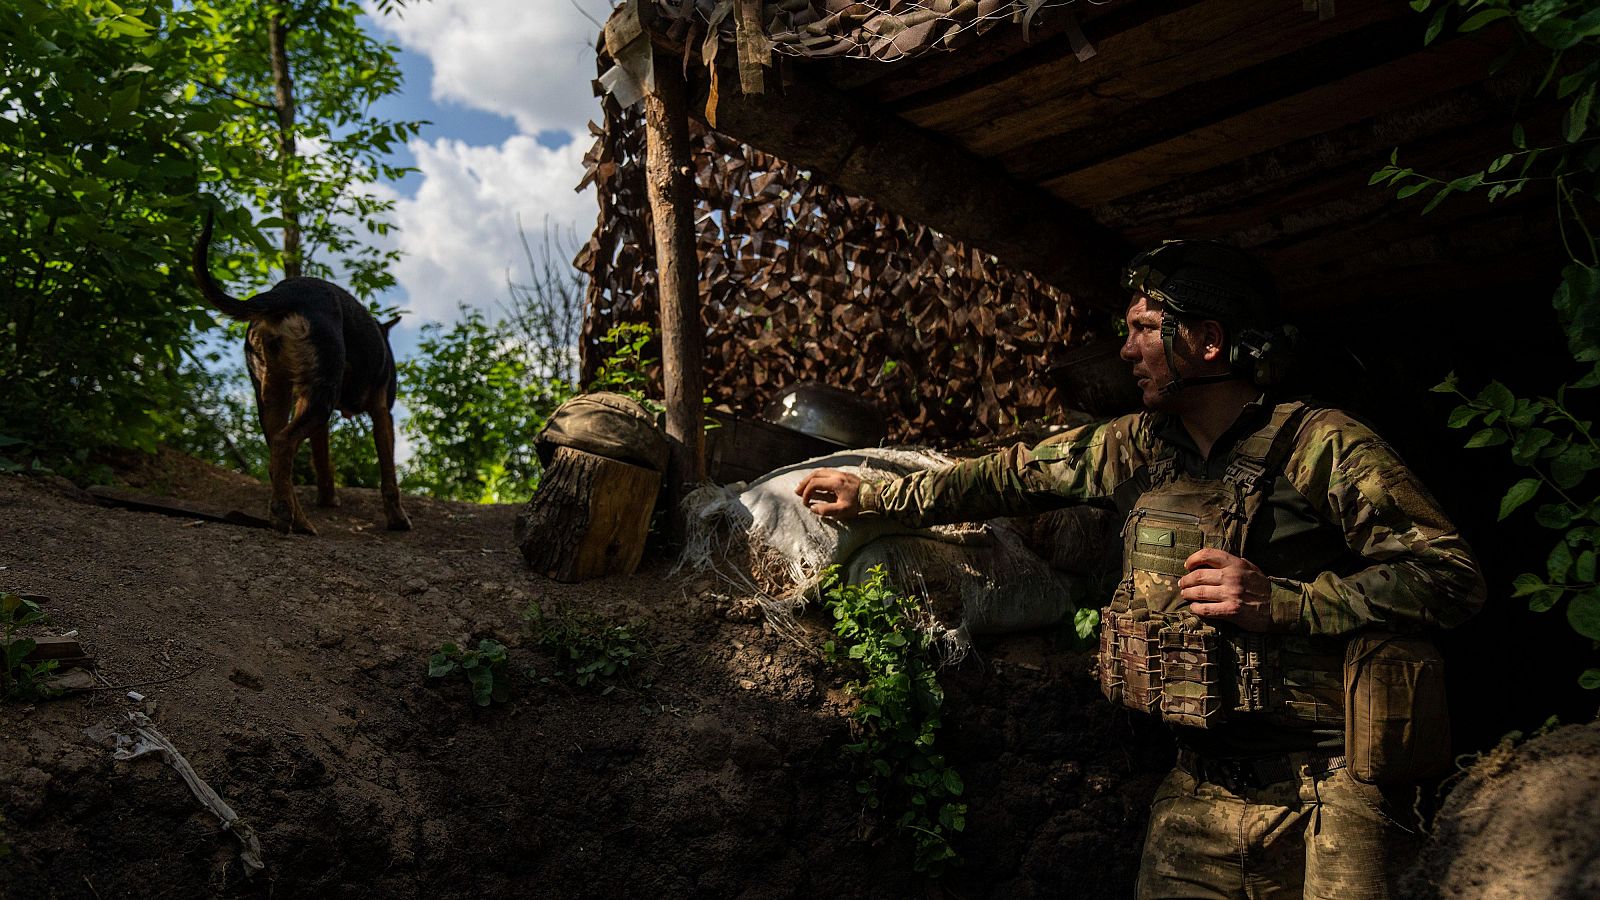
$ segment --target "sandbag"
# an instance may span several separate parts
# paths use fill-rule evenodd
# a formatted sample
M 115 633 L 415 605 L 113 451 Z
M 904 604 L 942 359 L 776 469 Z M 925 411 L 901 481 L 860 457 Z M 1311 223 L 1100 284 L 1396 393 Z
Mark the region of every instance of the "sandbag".
M 892 583 L 903 593 L 924 598 L 943 624 L 962 635 L 1013 631 L 1055 625 L 1071 615 L 1079 599 L 1093 603 L 1091 579 L 1056 571 L 1028 547 L 1015 525 L 1006 520 L 912 529 L 881 517 L 862 517 L 846 522 L 820 518 L 806 507 L 794 490 L 811 471 L 826 467 L 856 474 L 866 482 L 882 482 L 917 471 L 947 467 L 955 460 L 933 451 L 869 448 L 828 455 L 779 469 L 748 484 L 701 487 L 683 501 L 689 530 L 679 566 L 718 572 L 733 584 L 759 594 L 769 614 L 790 611 L 814 593 L 824 568 L 841 564 L 845 580 L 860 582 L 873 565 L 883 564 Z

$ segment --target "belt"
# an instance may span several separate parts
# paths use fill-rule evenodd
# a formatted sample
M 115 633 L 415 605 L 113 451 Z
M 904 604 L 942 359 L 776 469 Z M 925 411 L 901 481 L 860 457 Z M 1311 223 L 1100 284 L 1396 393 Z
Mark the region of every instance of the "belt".
M 1258 789 L 1299 777 L 1302 765 L 1313 776 L 1322 775 L 1346 766 L 1346 757 L 1323 751 L 1310 751 L 1233 759 L 1203 756 L 1189 749 L 1179 749 L 1176 766 L 1200 781 L 1216 784 L 1236 793 L 1241 789 Z

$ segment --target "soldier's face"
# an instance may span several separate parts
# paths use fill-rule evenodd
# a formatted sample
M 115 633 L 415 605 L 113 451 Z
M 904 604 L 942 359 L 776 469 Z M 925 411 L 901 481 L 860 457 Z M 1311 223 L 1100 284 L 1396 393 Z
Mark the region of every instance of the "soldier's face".
M 1126 313 L 1128 333 L 1119 355 L 1133 364 L 1133 374 L 1140 388 L 1143 406 L 1151 410 L 1162 410 L 1169 406 L 1174 398 L 1161 393 L 1161 388 L 1171 382 L 1174 376 L 1167 362 L 1160 333 L 1162 321 L 1162 304 L 1142 294 L 1135 294 Z M 1175 353 L 1182 348 L 1175 345 Z

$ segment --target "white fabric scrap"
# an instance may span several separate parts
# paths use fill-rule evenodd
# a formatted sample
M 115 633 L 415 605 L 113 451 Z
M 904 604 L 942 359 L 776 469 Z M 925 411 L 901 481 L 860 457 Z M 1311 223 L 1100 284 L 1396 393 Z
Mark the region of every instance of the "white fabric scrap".
M 156 753 L 179 774 L 199 801 L 218 817 L 224 829 L 231 832 L 241 843 L 240 857 L 248 876 L 264 868 L 261 845 L 254 831 L 195 771 L 180 751 L 158 730 L 142 712 L 128 712 L 128 719 L 133 728 L 133 735 L 121 733 L 108 723 L 85 730 L 85 734 L 100 743 L 113 745 L 113 758 L 120 761 L 130 760 L 151 752 Z

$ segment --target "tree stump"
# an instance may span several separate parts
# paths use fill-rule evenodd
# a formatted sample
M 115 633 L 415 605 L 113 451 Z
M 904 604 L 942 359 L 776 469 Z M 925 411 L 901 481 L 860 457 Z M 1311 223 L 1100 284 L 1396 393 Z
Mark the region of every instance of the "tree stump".
M 660 482 L 660 472 L 564 446 L 556 448 L 538 489 L 516 519 L 515 538 L 531 569 L 556 580 L 572 583 L 609 574 L 632 574 L 640 562 Z

